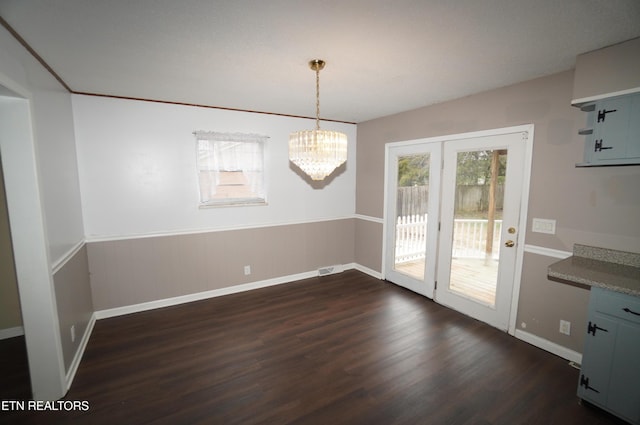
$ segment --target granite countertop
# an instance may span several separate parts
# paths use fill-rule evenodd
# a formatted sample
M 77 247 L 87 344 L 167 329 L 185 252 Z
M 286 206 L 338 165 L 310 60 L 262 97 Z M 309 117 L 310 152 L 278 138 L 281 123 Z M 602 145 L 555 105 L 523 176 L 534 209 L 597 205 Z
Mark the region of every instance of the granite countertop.
M 573 256 L 550 265 L 548 269 L 548 278 L 559 282 L 593 286 L 640 297 L 640 254 L 619 251 L 576 244 L 574 248 Z

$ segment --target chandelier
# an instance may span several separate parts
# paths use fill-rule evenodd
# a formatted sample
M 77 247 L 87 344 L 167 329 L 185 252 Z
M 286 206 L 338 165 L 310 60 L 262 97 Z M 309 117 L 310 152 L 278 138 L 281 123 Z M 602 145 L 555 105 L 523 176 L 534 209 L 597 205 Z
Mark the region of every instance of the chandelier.
M 312 179 L 317 181 L 322 180 L 347 160 L 347 138 L 345 134 L 340 132 L 320 129 L 319 76 L 319 72 L 325 67 L 325 60 L 315 59 L 309 62 L 310 68 L 316 72 L 316 128 L 312 130 L 303 130 L 291 133 L 289 140 L 289 159 Z

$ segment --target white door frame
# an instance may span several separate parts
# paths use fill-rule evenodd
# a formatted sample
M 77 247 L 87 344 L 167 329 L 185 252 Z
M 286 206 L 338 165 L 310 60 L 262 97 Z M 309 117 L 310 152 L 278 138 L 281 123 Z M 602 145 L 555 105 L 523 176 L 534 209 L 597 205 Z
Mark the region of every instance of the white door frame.
M 516 255 L 514 281 L 509 318 L 508 333 L 515 336 L 517 314 L 522 272 L 528 211 L 529 191 L 531 176 L 531 167 L 533 154 L 534 124 L 525 124 L 516 126 L 448 135 L 390 143 L 385 144 L 385 171 L 384 194 L 383 238 L 382 261 L 382 277 L 386 276 L 385 258 L 387 247 L 387 204 L 391 195 L 388 192 L 386 177 L 390 171 L 388 165 L 389 146 L 408 146 L 423 143 L 441 142 L 445 143 L 450 140 L 456 140 L 500 135 L 519 132 L 526 132 L 529 136 L 523 141 L 524 145 L 523 180 L 522 178 L 520 213 L 519 222 L 522 223 L 521 238 L 516 246 Z
M 1 96 L 0 107 L 0 143 L 13 250 L 30 374 L 32 395 L 35 400 L 56 400 L 64 396 L 67 390 L 63 357 L 52 270 L 50 261 L 38 173 L 36 148 L 34 139 L 32 94 L 0 72 L 0 86 L 11 93 Z

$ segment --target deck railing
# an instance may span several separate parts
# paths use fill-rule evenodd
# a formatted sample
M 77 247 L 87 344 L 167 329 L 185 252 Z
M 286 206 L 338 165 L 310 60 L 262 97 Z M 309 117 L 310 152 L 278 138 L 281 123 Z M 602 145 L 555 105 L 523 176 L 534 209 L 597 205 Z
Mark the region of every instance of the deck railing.
M 396 239 L 395 260 L 396 264 L 425 259 L 425 253 L 427 230 L 427 214 L 398 217 L 396 225 Z M 487 229 L 488 220 L 476 219 L 455 219 L 454 224 L 454 238 L 452 252 L 453 258 L 485 258 Z M 492 255 L 492 259 L 499 259 L 499 254 L 502 220 L 495 220 Z
M 424 259 L 425 255 L 427 228 L 427 214 L 417 215 L 402 216 L 398 217 L 396 225 L 396 239 L 395 262 L 397 264 Z
M 486 244 L 488 220 L 476 219 L 456 219 L 454 222 L 454 241 L 452 251 L 452 257 L 457 258 L 485 258 L 486 252 Z M 494 226 L 492 250 L 492 259 L 499 259 L 500 240 L 501 234 L 502 220 L 494 220 Z

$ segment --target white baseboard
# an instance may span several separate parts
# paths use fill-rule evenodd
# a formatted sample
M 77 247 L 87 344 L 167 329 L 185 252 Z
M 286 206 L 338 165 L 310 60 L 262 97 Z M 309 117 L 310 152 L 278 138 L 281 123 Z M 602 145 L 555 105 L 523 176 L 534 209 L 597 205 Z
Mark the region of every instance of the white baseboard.
M 383 278 L 382 273 L 376 271 L 365 266 L 356 263 L 352 263 L 348 265 L 345 265 L 345 269 L 349 268 L 350 269 L 355 269 L 364 273 L 372 277 L 382 280 Z
M 318 276 L 318 270 L 259 281 L 223 288 L 175 297 L 153 301 L 98 311 L 95 312 L 95 319 L 97 320 L 145 311 L 196 301 L 258 289 L 292 282 Z M 344 270 L 355 269 L 378 279 L 382 279 L 381 274 L 367 267 L 355 263 L 343 264 Z
M 581 364 L 582 360 L 582 354 L 550 341 L 530 333 L 517 329 L 514 336 L 519 339 L 544 350 L 570 361 Z
M 93 330 L 96 320 L 96 314 L 94 313 L 88 323 L 81 341 L 75 354 L 74 358 L 66 375 L 66 390 L 68 391 L 70 388 L 78 368 Z
M 4 329 L 0 329 L 0 340 L 7 339 L 19 336 L 23 336 L 24 334 L 24 328 L 21 326 L 17 326 L 19 327 L 15 327 Z
M 102 319 L 151 310 L 196 301 L 257 289 L 268 287 L 318 276 L 318 270 L 307 272 L 270 279 L 202 292 L 175 297 L 142 303 L 98 311 L 95 314 L 97 320 Z

